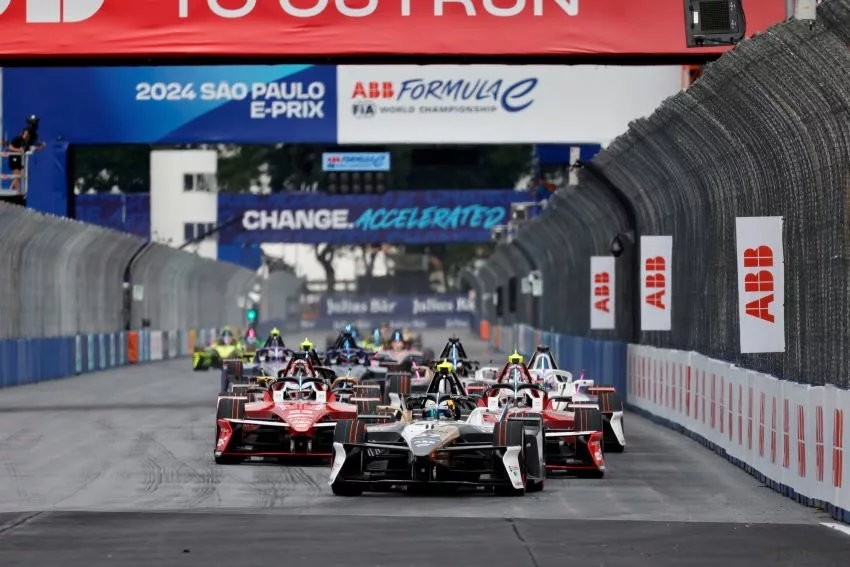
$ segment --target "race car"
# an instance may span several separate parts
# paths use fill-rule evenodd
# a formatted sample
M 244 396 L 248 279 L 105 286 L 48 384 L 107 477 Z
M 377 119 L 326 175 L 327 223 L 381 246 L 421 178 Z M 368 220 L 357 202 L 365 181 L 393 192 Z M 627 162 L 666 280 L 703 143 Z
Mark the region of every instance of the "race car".
M 614 386 L 597 386 L 593 380 L 585 378 L 583 370 L 578 380 L 574 378 L 572 373 L 559 369 L 552 354 L 547 346 L 539 346 L 529 361 L 528 368 L 531 375 L 541 382 L 552 392 L 564 401 L 556 404 L 557 409 L 562 409 L 568 403 L 597 404 L 603 416 L 605 450 L 614 453 L 621 453 L 625 451 L 626 442 L 624 424 L 624 405 L 621 397 Z
M 341 419 L 355 420 L 358 415 L 358 403 L 364 402 L 365 413 L 373 413 L 380 399 L 354 399 L 355 403 L 345 403 L 338 401 L 325 380 L 318 377 L 307 359 L 295 359 L 285 375 L 276 379 L 263 391 L 261 400 L 251 401 L 245 396 L 223 393 L 219 395 L 217 403 L 215 461 L 219 464 L 236 464 L 248 459 L 265 460 L 296 456 L 331 458 L 335 425 Z
M 460 379 L 468 395 L 473 396 L 480 396 L 482 392 L 492 385 L 496 383 L 501 369 L 497 367 L 488 366 L 477 368 L 472 376 L 467 376 Z
M 400 351 L 410 351 L 422 347 L 422 340 L 421 335 L 401 329 L 394 329 L 391 333 L 385 345 L 388 350 L 397 352 Z
M 484 420 L 497 420 L 505 412 L 514 417 L 538 416 L 543 418 L 545 443 L 545 461 L 547 470 L 576 472 L 580 477 L 603 478 L 605 471 L 603 432 L 603 419 L 598 407 L 592 404 L 584 404 L 571 400 L 565 411 L 554 409 L 553 403 L 566 400 L 550 394 L 544 386 L 533 379 L 520 354 L 513 352 L 497 379 L 497 383 L 490 386 L 482 394 L 478 404 L 488 410 Z
M 241 359 L 243 355 L 242 346 L 236 338 L 230 327 L 225 326 L 222 330 L 218 338 L 208 347 L 196 347 L 193 356 L 193 370 L 200 371 L 205 371 L 211 368 L 221 369 L 224 359 Z
M 276 376 L 284 369 L 293 357 L 293 350 L 283 347 L 273 346 L 271 347 L 258 349 L 255 354 L 253 364 L 261 367 L 270 375 Z
M 279 348 L 285 349 L 287 348 L 284 341 L 279 329 L 273 328 L 262 346 L 262 349 Z
M 397 371 L 399 367 L 399 362 L 393 354 L 385 351 L 380 350 L 371 355 L 369 361 L 371 366 L 383 368 L 389 371 Z
M 348 334 L 355 342 L 362 341 L 365 343 L 366 339 L 361 334 L 358 328 L 349 322 L 338 334 L 331 334 L 327 336 L 325 350 L 329 350 L 339 348 L 339 340 L 342 334 Z
M 368 335 L 364 335 L 361 339 L 361 344 L 362 348 L 374 351 L 378 351 L 383 349 L 385 343 L 384 334 L 384 330 L 380 327 L 375 327 Z
M 410 380 L 410 388 L 412 393 L 424 392 L 434 376 L 434 371 L 432 368 L 433 361 L 423 353 L 415 352 L 405 357 L 397 366 L 396 371 L 399 373 L 408 375 Z
M 257 337 L 255 329 L 252 328 L 247 331 L 245 336 L 241 342 L 243 356 L 242 357 L 245 362 L 252 362 L 254 359 L 254 355 L 261 345 Z
M 437 358 L 437 360 L 447 360 L 452 363 L 458 376 L 465 377 L 471 376 L 481 366 L 479 362 L 469 358 L 459 338 L 455 336 L 449 338 L 446 344 Z
M 259 394 L 262 399 L 262 391 L 257 389 L 266 387 L 271 382 L 281 377 L 294 374 L 297 360 L 306 360 L 310 362 L 311 373 L 306 376 L 321 378 L 329 385 L 336 377 L 333 370 L 316 364 L 319 356 L 311 349 L 312 345 L 307 338 L 301 345 L 302 350 L 294 352 L 287 349 L 288 354 L 278 347 L 260 351 L 259 361 L 254 363 L 245 363 L 237 359 L 225 361 L 222 370 L 222 380 L 221 391 L 248 395 L 251 402 L 251 394 Z
M 339 421 L 334 433 L 332 468 L 329 483 L 335 496 L 357 496 L 368 490 L 405 486 L 412 488 L 440 486 L 459 486 L 492 488 L 498 495 L 519 495 L 544 489 L 544 476 L 542 422 L 539 418 L 509 419 L 506 413 L 493 423 L 485 423 L 481 417 L 487 408 L 477 408 L 475 402 L 466 397 L 456 374 L 451 371 L 451 364 L 446 361 L 439 366 L 427 393 L 401 396 L 395 421 L 382 414 L 375 414 L 372 424 L 361 418 Z

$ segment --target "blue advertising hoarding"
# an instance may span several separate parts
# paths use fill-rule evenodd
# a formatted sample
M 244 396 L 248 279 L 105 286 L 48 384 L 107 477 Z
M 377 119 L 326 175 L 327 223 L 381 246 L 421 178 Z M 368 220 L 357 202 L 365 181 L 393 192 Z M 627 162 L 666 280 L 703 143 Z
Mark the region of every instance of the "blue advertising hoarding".
M 372 153 L 362 152 L 355 152 L 353 153 L 323 153 L 322 158 L 323 171 L 328 172 L 336 171 L 343 172 L 389 172 L 391 168 L 391 158 L 389 152 Z
M 438 191 L 398 191 L 377 195 L 335 195 L 320 193 L 295 193 L 266 195 L 244 194 L 220 195 L 218 207 L 218 220 L 221 225 L 240 216 L 243 222 L 226 225 L 219 234 L 219 244 L 283 243 L 374 244 L 381 243 L 409 244 L 490 242 L 490 228 L 508 221 L 511 203 L 527 200 L 525 193 L 508 190 Z
M 77 220 L 136 235 L 146 239 L 150 237 L 151 216 L 150 211 L 150 194 L 84 194 L 76 197 L 76 216 Z
M 337 143 L 336 66 L 292 65 L 253 66 L 201 66 L 4 68 L 3 115 L 6 129 L 11 135 L 18 126 L 23 129 L 27 115 L 36 114 L 41 118 L 40 137 L 44 140 L 64 139 L 76 144 L 239 143 Z

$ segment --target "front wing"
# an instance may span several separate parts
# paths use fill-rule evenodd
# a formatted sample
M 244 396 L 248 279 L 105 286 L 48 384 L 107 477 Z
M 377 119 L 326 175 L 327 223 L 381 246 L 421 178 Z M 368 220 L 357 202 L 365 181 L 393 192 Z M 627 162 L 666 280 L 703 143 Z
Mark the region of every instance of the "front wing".
M 559 471 L 568 472 L 572 471 L 594 473 L 603 473 L 605 469 L 604 456 L 602 448 L 603 439 L 602 432 L 594 431 L 558 430 L 548 429 L 544 432 L 545 442 L 545 454 L 546 468 L 550 473 Z
M 407 445 L 385 444 L 368 442 L 360 443 L 347 443 L 333 442 L 334 456 L 330 484 L 339 481 L 367 486 L 449 485 L 494 487 L 507 486 L 519 489 L 524 487 L 519 471 L 520 448 L 485 444 L 463 444 L 440 449 L 432 456 L 416 457 Z
M 294 432 L 287 423 L 275 420 L 253 419 L 249 417 L 240 419 L 234 418 L 221 418 L 217 420 L 218 437 L 215 452 L 216 457 L 235 461 L 249 459 L 271 459 L 297 456 L 327 458 L 331 457 L 334 430 L 336 422 L 331 421 L 315 423 L 310 432 Z

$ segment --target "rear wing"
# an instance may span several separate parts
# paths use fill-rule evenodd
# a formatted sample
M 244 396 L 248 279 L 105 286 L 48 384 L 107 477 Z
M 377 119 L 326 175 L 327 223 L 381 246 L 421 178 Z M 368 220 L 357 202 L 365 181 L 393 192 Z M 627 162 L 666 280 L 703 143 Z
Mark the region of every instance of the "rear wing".
M 367 384 L 359 384 L 352 386 L 353 394 L 349 401 L 357 405 L 357 419 L 369 421 L 377 415 L 378 406 L 383 400 L 381 389 L 379 385 Z
M 586 390 L 589 395 L 597 395 L 603 392 L 616 392 L 616 388 L 612 386 L 596 386 L 592 385 L 594 381 L 590 381 L 591 385 Z

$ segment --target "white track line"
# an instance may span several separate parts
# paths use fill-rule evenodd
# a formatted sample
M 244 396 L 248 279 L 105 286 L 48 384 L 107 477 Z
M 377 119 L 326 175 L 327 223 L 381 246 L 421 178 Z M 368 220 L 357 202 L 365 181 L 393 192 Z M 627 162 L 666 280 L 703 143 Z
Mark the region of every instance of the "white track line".
M 850 536 L 850 526 L 845 524 L 833 523 L 823 523 L 822 521 L 821 525 L 825 527 L 839 531 L 846 535 Z

